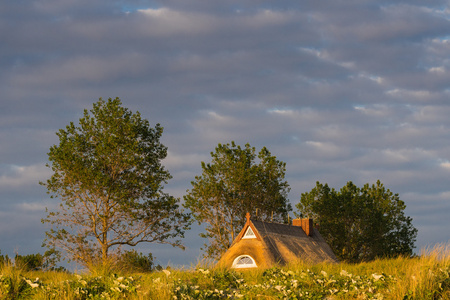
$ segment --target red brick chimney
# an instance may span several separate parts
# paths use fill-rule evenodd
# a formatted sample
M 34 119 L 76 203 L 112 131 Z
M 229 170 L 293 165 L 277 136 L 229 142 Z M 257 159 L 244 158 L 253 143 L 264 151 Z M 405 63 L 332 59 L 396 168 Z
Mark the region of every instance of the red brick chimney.
M 308 218 L 304 218 L 306 219 L 293 219 L 293 221 L 292 225 L 294 226 L 298 226 L 302 228 L 306 235 L 311 236 L 313 232 L 313 220 Z

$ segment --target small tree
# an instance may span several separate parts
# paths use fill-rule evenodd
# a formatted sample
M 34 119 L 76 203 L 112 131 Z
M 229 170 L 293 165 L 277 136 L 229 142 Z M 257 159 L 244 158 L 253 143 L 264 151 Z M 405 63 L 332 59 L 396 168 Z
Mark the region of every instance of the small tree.
M 97 260 L 107 265 L 112 253 L 123 245 L 133 246 L 142 242 L 166 243 L 182 248 L 181 242 L 173 238 L 182 237 L 188 226 L 188 217 L 179 208 L 179 200 L 163 192 L 163 186 L 171 177 L 168 171 L 160 164 L 167 154 L 167 148 L 159 141 L 164 129 L 158 124 L 152 129 L 147 120 L 141 118 L 139 112 L 133 113 L 121 106 L 120 98 L 105 100 L 100 99 L 90 111 L 85 110 L 78 127 L 71 123 L 65 128 L 58 131 L 59 144 L 51 147 L 48 154 L 53 174 L 43 185 L 48 189 L 48 193 L 61 199 L 60 209 L 56 212 L 51 211 L 43 221 L 52 224 L 51 230 L 47 231 L 44 244 L 51 249 L 60 248 L 66 251 L 69 259 L 88 265 L 96 264 Z
M 289 184 L 284 180 L 285 174 L 285 164 L 277 159 L 264 146 L 256 157 L 256 150 L 247 143 L 243 149 L 233 143 L 224 145 L 220 144 L 216 147 L 215 152 L 211 152 L 212 162 L 207 164 L 203 162 L 201 164 L 203 171 L 201 176 L 196 176 L 195 181 L 191 182 L 193 188 L 184 196 L 185 202 L 185 207 L 190 209 L 194 218 L 200 223 L 206 223 L 205 232 L 199 235 L 208 239 L 209 244 L 205 244 L 206 257 L 217 258 L 227 250 L 245 223 L 245 216 L 247 212 L 264 220 L 270 220 L 282 222 L 287 219 L 287 214 L 292 208 L 288 202 L 287 195 L 289 191 Z
M 316 183 L 316 187 L 309 192 L 301 195 L 301 200 L 297 205 L 300 215 L 312 217 L 320 226 L 320 232 L 338 257 L 342 260 L 350 262 L 368 261 L 380 257 L 391 257 L 401 255 L 412 255 L 417 231 L 412 224 L 412 219 L 404 214 L 405 204 L 400 198 L 398 194 L 393 194 L 390 190 L 385 188 L 379 180 L 371 186 L 366 183 L 361 189 L 350 182 L 339 191 L 329 188 L 327 184 Z

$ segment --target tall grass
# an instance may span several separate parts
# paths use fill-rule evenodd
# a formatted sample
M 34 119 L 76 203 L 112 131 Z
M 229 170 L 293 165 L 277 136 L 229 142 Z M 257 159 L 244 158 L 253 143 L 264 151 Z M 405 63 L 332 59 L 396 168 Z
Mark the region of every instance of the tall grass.
M 216 267 L 209 261 L 201 261 L 187 269 L 171 269 L 148 273 L 127 274 L 126 270 L 117 270 L 121 275 L 114 274 L 112 269 L 94 268 L 92 273 L 80 275 L 52 271 L 44 272 L 27 272 L 10 264 L 3 267 L 0 272 L 0 299 L 82 299 L 154 299 L 158 300 L 173 299 L 175 295 L 180 299 L 218 299 L 226 298 L 259 299 L 333 299 L 392 299 L 396 300 L 421 299 L 450 299 L 450 245 L 439 245 L 432 248 L 424 249 L 419 256 L 412 258 L 401 257 L 390 259 L 381 259 L 359 264 L 324 264 L 310 265 L 303 263 L 297 263 L 286 266 L 266 270 L 260 269 L 253 269 L 239 272 Z
M 22 268 L 16 267 L 10 262 L 6 262 L 6 263 L 0 266 L 0 299 L 6 299 L 4 300 L 14 299 L 18 299 L 23 296 L 29 295 L 31 292 L 27 282 L 23 279 L 22 274 Z
M 392 295 L 393 299 L 422 299 L 450 299 L 450 244 L 443 244 L 431 248 L 423 249 L 419 257 L 411 259 L 401 259 L 401 264 L 396 273 L 397 281 L 395 285 L 392 289 Z

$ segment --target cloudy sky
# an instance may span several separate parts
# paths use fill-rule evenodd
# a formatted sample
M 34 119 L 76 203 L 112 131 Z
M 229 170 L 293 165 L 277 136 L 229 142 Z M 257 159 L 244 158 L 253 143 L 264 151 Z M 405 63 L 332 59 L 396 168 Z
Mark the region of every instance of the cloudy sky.
M 143 0 L 116 1 L 106 0 L 3 0 L 0 4 L 0 250 L 4 254 L 44 252 L 41 245 L 46 227 L 39 222 L 45 215 L 45 208 L 55 205 L 38 182 L 51 175 L 46 165 L 48 148 L 58 142 L 55 132 L 72 121 L 77 122 L 84 109 L 90 109 L 99 98 L 120 97 L 125 107 L 138 112 L 152 124 L 160 123 L 165 129 L 162 142 L 169 148 L 169 154 L 164 163 L 174 177 L 166 189 L 175 196 L 182 197 L 196 175 L 201 175 L 200 163 L 210 161 L 210 152 L 219 144 L 234 141 L 241 146 L 248 142 L 258 150 L 265 146 L 279 159 L 287 163 L 287 180 L 291 186 L 290 201 L 295 206 L 303 192 L 310 191 L 318 180 L 338 189 L 351 180 L 359 186 L 380 180 L 407 203 L 406 214 L 412 217 L 414 226 L 418 229 L 417 249 L 450 240 L 450 56 L 450 1 L 373 1 L 369 0 L 277 1 L 248 0 L 212 1 L 186 0 L 149 1 Z M 199 227 L 194 227 L 185 240 L 187 250 L 183 251 L 167 246 L 142 245 L 137 249 L 145 253 L 152 251 L 160 264 L 196 264 L 200 257 L 203 240 L 198 237 Z

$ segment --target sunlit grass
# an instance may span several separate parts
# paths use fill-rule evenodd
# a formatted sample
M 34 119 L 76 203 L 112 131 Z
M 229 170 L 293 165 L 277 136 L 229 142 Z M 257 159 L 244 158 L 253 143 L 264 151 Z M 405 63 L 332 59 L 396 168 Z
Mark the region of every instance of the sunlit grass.
M 128 274 L 124 269 L 117 274 L 99 267 L 94 273 L 78 275 L 65 272 L 43 271 L 26 272 L 10 264 L 4 265 L 0 272 L 0 299 L 89 299 L 226 299 L 362 299 L 450 299 L 450 245 L 440 245 L 422 251 L 420 255 L 414 258 L 401 257 L 390 259 L 381 259 L 359 264 L 323 264 L 311 265 L 300 263 L 265 270 L 259 269 L 252 269 L 239 272 L 216 267 L 209 261 L 200 261 L 197 265 L 184 269 L 169 269 L 147 273 Z

